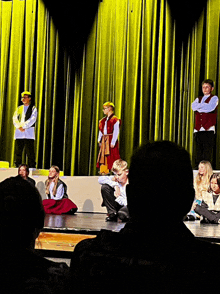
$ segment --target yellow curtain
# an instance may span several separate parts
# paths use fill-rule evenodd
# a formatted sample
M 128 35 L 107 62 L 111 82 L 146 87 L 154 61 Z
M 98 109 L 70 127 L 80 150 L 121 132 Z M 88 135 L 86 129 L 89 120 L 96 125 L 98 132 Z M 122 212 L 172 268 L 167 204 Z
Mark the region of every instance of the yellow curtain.
M 14 147 L 12 143 L 13 133 L 13 128 L 11 125 L 12 114 L 18 102 L 20 84 L 22 49 L 22 43 L 24 23 L 24 2 L 18 1 L 14 2 L 14 6 L 11 2 L 7 2 L 1 1 L 0 5 L 1 19 L 1 56 L 0 60 L 1 64 L 1 108 L 1 145 L 3 149 L 5 154 L 5 158 L 11 163 L 13 160 L 13 155 Z
M 78 138 L 75 142 L 72 157 L 73 162 L 71 174 L 75 174 L 75 168 L 77 164 L 77 174 L 97 174 L 96 161 L 98 149 L 97 139 L 98 133 L 98 121 L 103 117 L 102 106 L 105 101 L 113 101 L 115 105 L 115 114 L 122 119 L 122 123 L 119 140 L 121 157 L 129 162 L 131 154 L 136 147 L 150 140 L 156 140 L 163 139 L 177 141 L 178 116 L 179 96 L 177 92 L 177 82 L 175 60 L 176 52 L 175 23 L 171 16 L 168 4 L 165 0 L 158 1 L 130 0 L 126 1 L 114 0 L 107 0 L 100 3 L 97 17 L 88 41 L 85 46 L 84 59 L 82 65 L 81 78 L 75 81 L 75 98 L 81 106 L 79 117 L 77 121 Z M 191 123 L 189 134 L 194 129 Z
M 219 0 L 208 1 L 206 7 L 190 32 L 187 40 L 182 41 L 179 32 L 179 22 L 172 17 L 171 11 L 167 0 L 107 0 L 100 2 L 94 23 L 84 48 L 81 69 L 75 74 L 72 63 L 72 59 L 60 43 L 60 37 L 48 11 L 42 0 L 29 0 L 23 1 L 16 0 L 12 1 L 0 1 L 0 145 L 0 160 L 8 160 L 13 167 L 14 155 L 14 128 L 12 122 L 13 113 L 20 103 L 20 93 L 24 90 L 31 90 L 38 112 L 38 118 L 36 126 L 36 159 L 38 168 L 49 168 L 51 164 L 56 164 L 68 175 L 97 175 L 96 162 L 98 151 L 98 121 L 103 117 L 102 106 L 105 101 L 112 101 L 115 105 L 115 114 L 122 119 L 119 140 L 121 157 L 129 162 L 134 149 L 149 140 L 172 140 L 183 146 L 193 155 L 193 138 L 194 114 L 191 108 L 191 103 L 201 92 L 201 83 L 204 78 L 212 78 L 215 83 L 214 95 L 218 93 L 220 83 L 219 66 Z M 216 147 L 216 168 L 220 167 L 219 149 Z M 220 145 L 220 139 L 217 128 L 216 146 Z
M 53 163 L 51 159 L 54 133 L 55 132 L 53 123 L 56 118 L 54 111 L 56 104 L 56 85 L 58 61 L 58 36 L 57 31 L 45 7 L 43 1 L 31 0 L 21 1 L 16 0 L 12 1 L 0 1 L 0 33 L 1 49 L 0 56 L 1 74 L 0 79 L 1 83 L 0 94 L 0 124 L 1 144 L 2 148 L 1 153 L 1 160 L 6 160 L 10 162 L 10 166 L 13 166 L 14 158 L 14 127 L 12 123 L 12 117 L 15 110 L 20 103 L 20 93 L 26 90 L 32 92 L 33 99 L 38 110 L 38 119 L 36 125 L 36 159 L 38 167 L 43 167 L 47 163 L 48 166 Z
M 186 148 L 193 155 L 193 140 L 194 114 L 190 105 L 201 92 L 201 82 L 206 78 L 212 78 L 215 83 L 215 94 L 218 88 L 218 60 L 219 50 L 218 46 L 219 10 L 219 0 L 213 1 L 208 1 L 207 6 L 193 27 L 187 41 L 181 41 L 181 35 L 177 35 L 179 22 L 172 18 L 168 1 L 164 0 L 147 1 L 141 0 L 129 0 L 125 1 L 115 0 L 107 0 L 100 3 L 97 17 L 90 37 L 85 47 L 84 58 L 82 66 L 81 78 L 76 83 L 75 99 L 79 99 L 80 111 L 80 117 L 77 121 L 78 137 L 78 145 L 72 154 L 72 158 L 77 169 L 77 174 L 97 174 L 95 165 L 98 149 L 97 141 L 98 129 L 98 121 L 102 116 L 102 103 L 109 100 L 115 102 L 115 114 L 122 119 L 122 123 L 119 140 L 121 157 L 129 162 L 133 149 L 149 140 L 169 140 L 174 141 Z M 219 157 L 217 151 L 216 163 L 218 167 Z M 219 141 L 219 137 L 217 132 L 217 144 Z M 75 173 L 74 167 L 71 174 Z M 214 34 L 210 33 L 214 30 Z

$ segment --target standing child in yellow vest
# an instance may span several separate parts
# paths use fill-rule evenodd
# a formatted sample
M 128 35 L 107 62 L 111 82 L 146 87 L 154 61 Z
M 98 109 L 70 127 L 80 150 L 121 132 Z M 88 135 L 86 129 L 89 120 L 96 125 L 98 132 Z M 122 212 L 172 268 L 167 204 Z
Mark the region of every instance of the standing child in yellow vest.
M 37 110 L 33 103 L 31 99 L 31 93 L 26 91 L 26 92 L 21 93 L 21 100 L 23 105 L 19 106 L 14 113 L 13 118 L 13 123 L 16 129 L 14 139 L 15 137 L 15 161 L 16 167 L 19 167 L 22 162 L 22 154 L 25 147 L 28 158 L 28 164 L 30 168 L 35 168 L 36 165 L 35 160 L 34 142 L 35 138 L 35 123 L 37 119 Z

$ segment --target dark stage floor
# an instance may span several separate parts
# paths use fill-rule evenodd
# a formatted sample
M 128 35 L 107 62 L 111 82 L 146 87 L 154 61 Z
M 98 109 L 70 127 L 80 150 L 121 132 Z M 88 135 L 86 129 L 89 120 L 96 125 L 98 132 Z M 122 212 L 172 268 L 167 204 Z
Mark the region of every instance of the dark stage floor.
M 187 227 L 194 235 L 196 237 L 203 239 L 205 239 L 214 243 L 220 243 L 220 224 L 200 224 L 200 221 L 198 220 L 196 221 L 190 221 L 184 222 Z
M 53 215 L 47 214 L 45 220 L 44 227 L 43 231 L 55 231 L 65 233 L 70 233 L 77 234 L 75 233 L 91 234 L 95 234 L 102 229 L 114 231 L 120 231 L 124 227 L 125 223 L 113 222 L 105 222 L 106 214 L 98 213 L 77 213 L 73 215 Z
M 124 227 L 125 223 L 115 222 L 105 222 L 106 214 L 98 213 L 77 213 L 74 215 L 46 215 L 44 227 L 43 231 L 57 232 L 78 234 L 96 234 L 102 229 L 118 232 Z M 220 225 L 213 224 L 200 224 L 200 221 L 193 221 L 191 222 L 184 222 L 189 229 L 196 237 L 208 239 L 214 242 L 220 242 Z

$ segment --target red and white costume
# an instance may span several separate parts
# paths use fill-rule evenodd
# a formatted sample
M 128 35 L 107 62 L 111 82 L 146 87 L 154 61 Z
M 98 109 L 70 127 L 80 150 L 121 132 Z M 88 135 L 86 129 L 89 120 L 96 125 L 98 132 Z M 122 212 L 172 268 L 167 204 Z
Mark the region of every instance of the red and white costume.
M 99 168 L 102 164 L 106 165 L 107 164 L 108 169 L 111 169 L 114 161 L 118 159 L 120 159 L 119 148 L 118 140 L 119 130 L 122 121 L 113 114 L 111 116 L 102 118 L 99 122 L 99 133 L 98 142 L 102 144 L 101 145 L 97 161 L 97 167 Z M 114 148 L 111 148 L 111 145 L 114 145 Z

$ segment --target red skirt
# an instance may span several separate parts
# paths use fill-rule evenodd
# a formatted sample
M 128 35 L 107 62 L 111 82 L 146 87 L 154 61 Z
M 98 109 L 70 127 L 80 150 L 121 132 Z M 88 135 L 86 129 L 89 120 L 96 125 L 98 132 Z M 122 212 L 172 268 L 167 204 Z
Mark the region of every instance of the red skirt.
M 48 199 L 43 200 L 43 204 L 44 208 L 46 214 L 57 214 L 57 215 L 65 213 L 72 212 L 73 213 L 77 211 L 77 207 L 70 199 L 66 198 L 60 200 Z

